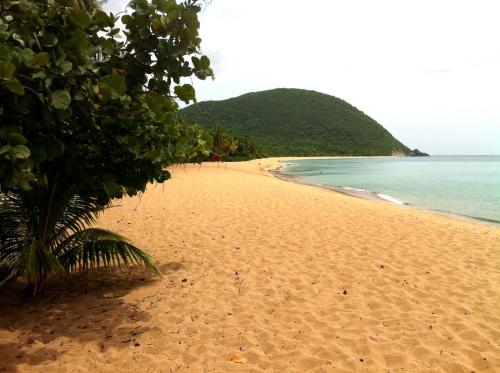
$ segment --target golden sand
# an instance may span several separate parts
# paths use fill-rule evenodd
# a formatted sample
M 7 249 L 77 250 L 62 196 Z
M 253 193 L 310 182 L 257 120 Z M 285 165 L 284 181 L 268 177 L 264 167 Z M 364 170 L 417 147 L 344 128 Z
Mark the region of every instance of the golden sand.
M 163 185 L 153 186 L 140 198 L 125 199 L 104 214 L 100 225 L 122 233 L 155 257 L 164 274 L 160 279 L 140 270 L 73 276 L 68 284 L 52 284 L 42 299 L 24 300 L 18 293 L 11 295 L 21 285 L 15 284 L 0 290 L 0 371 L 85 372 L 355 372 L 500 372 L 500 228 L 380 202 L 358 199 L 327 190 L 279 180 L 266 172 L 277 164 L 273 159 L 231 164 L 206 164 L 174 168 L 172 179 Z

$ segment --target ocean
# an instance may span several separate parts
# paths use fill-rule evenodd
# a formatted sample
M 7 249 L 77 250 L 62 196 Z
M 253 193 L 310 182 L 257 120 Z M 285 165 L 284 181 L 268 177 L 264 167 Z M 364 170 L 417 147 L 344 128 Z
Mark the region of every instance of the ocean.
M 431 156 L 429 157 L 379 157 L 320 160 L 301 160 L 287 161 L 281 173 L 301 179 L 306 182 L 322 186 L 335 187 L 339 190 L 375 193 L 380 198 L 399 204 L 407 204 L 415 207 L 463 216 L 500 224 L 500 156 Z

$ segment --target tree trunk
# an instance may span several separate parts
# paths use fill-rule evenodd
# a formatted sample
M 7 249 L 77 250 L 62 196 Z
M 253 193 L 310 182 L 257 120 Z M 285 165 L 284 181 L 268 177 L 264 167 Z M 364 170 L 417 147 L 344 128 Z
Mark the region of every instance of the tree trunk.
M 38 281 L 30 282 L 29 281 L 25 289 L 25 295 L 28 297 L 33 297 L 42 294 L 44 290 L 44 288 L 46 276 L 42 276 Z

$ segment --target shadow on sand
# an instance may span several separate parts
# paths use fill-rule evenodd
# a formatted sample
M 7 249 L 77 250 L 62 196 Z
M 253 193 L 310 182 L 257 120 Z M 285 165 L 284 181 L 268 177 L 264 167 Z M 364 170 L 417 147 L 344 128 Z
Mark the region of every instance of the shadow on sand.
M 65 281 L 53 281 L 47 284 L 45 294 L 35 298 L 25 298 L 24 293 L 24 285 L 19 282 L 13 282 L 0 289 L 0 372 L 18 372 L 18 366 L 24 364 L 32 366 L 43 364 L 50 360 L 56 360 L 68 350 L 76 345 L 96 353 L 103 352 L 110 348 L 117 349 L 129 348 L 138 345 L 137 336 L 152 329 L 141 325 L 151 318 L 145 303 L 147 298 L 153 296 L 160 278 L 137 267 L 123 272 L 107 271 L 84 273 L 72 275 Z M 150 289 L 149 293 L 153 294 L 138 301 L 128 302 L 123 297 L 138 288 Z M 162 273 L 167 274 L 182 269 L 182 263 L 172 262 L 160 266 Z

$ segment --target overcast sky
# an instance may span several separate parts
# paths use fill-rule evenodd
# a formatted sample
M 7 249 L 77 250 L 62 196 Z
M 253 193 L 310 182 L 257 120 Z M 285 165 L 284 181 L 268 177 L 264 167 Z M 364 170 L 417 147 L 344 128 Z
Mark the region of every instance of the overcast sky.
M 200 16 L 203 53 L 210 57 L 216 74 L 216 81 L 194 82 L 199 101 L 223 99 L 254 91 L 283 87 L 311 89 L 344 99 L 376 120 L 407 146 L 435 154 L 500 154 L 500 0 L 376 0 L 212 0 Z M 109 0 L 105 8 L 112 11 L 122 10 L 128 0 Z

